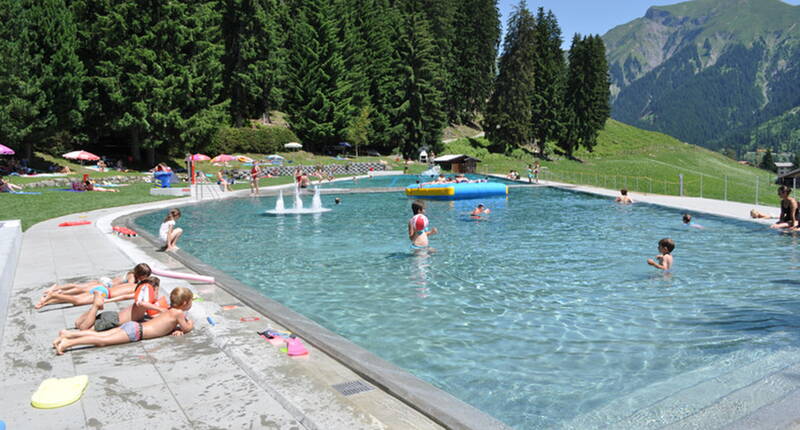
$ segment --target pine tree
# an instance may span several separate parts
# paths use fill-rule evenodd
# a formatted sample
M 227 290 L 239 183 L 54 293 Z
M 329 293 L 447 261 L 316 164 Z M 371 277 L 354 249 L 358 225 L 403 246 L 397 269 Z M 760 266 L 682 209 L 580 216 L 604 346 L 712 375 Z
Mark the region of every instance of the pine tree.
M 433 56 L 438 65 L 440 78 L 436 84 L 437 88 L 442 95 L 442 105 L 449 121 L 457 121 L 457 114 L 455 107 L 455 100 L 458 96 L 455 92 L 455 80 L 456 70 L 462 66 L 456 63 L 454 48 L 456 33 L 457 4 L 463 0 L 409 0 L 413 3 L 420 3 L 421 10 L 424 14 L 429 26 L 429 33 L 433 40 Z
M 533 136 L 531 122 L 533 94 L 535 90 L 535 19 L 522 1 L 518 4 L 509 18 L 503 52 L 499 60 L 499 72 L 495 82 L 495 88 L 487 109 L 486 122 L 487 137 L 493 144 L 493 150 L 507 152 L 513 148 L 531 143 Z
M 219 126 L 227 121 L 225 113 L 227 106 L 221 102 L 222 82 L 220 15 L 214 8 L 216 1 L 167 2 L 130 0 L 119 2 L 75 2 L 83 26 L 91 30 L 82 33 L 82 40 L 92 51 L 83 50 L 81 55 L 90 76 L 87 92 L 92 98 L 90 116 L 98 134 L 107 128 L 129 142 L 131 156 L 137 161 L 141 160 L 141 148 L 147 149 L 148 164 L 152 162 L 157 148 L 163 155 L 181 153 L 188 149 L 208 143 Z
M 767 149 L 759 164 L 759 168 L 773 172 L 777 172 L 777 166 L 776 166 L 770 149 Z
M 397 39 L 400 16 L 397 10 L 389 5 L 388 0 L 365 0 L 362 12 L 358 15 L 363 18 L 360 24 L 361 36 L 364 41 L 364 73 L 367 77 L 370 107 L 369 143 L 381 152 L 390 152 L 393 148 L 393 137 L 398 135 L 401 125 L 391 121 L 396 115 L 398 104 L 394 97 L 398 90 L 400 84 L 394 78 L 396 53 L 394 44 Z
M 442 79 L 433 41 L 423 9 L 423 2 L 408 0 L 401 11 L 403 16 L 396 50 L 395 75 L 398 86 L 395 96 L 398 108 L 393 114 L 392 122 L 400 126 L 391 140 L 405 157 L 414 157 L 421 146 L 429 146 L 438 152 L 441 145 L 440 139 L 441 131 L 446 119 L 446 114 L 442 106 Z
M 500 36 L 500 20 L 496 0 L 465 0 L 459 3 L 453 47 L 453 64 L 458 65 L 452 69 L 452 96 L 449 102 L 452 110 L 451 119 L 460 123 L 473 122 L 477 114 L 485 112 L 487 101 L 491 93 L 496 72 L 496 62 Z
M 610 112 L 609 103 L 610 94 L 607 63 L 605 57 L 605 49 L 602 40 L 599 36 L 591 36 L 583 38 L 576 34 L 572 42 L 569 55 L 569 71 L 565 96 L 567 126 L 558 142 L 560 148 L 567 156 L 571 156 L 577 147 L 581 146 L 591 151 L 596 143 L 597 134 L 604 126 Z
M 320 151 L 327 145 L 335 144 L 341 140 L 350 119 L 351 109 L 350 99 L 351 89 L 347 81 L 342 43 L 337 32 L 337 24 L 336 11 L 328 0 L 307 0 L 296 6 L 293 11 L 295 17 L 289 38 L 289 50 L 287 69 L 285 108 L 291 128 L 311 151 Z
M 24 148 L 23 157 L 30 158 L 34 144 L 45 142 L 63 134 L 68 135 L 80 125 L 85 104 L 82 95 L 84 69 L 76 53 L 78 45 L 77 28 L 73 13 L 62 0 L 25 1 L 8 2 L 3 5 L 4 23 L 0 32 L 2 54 L 2 75 L 0 79 L 0 114 L 2 138 L 14 146 L 22 144 Z
M 592 129 L 591 135 L 585 136 L 582 144 L 587 150 L 591 151 L 596 144 L 597 133 L 605 127 L 606 122 L 610 116 L 610 97 L 611 99 L 609 73 L 605 47 L 603 40 L 599 35 L 589 36 L 590 59 L 591 73 L 592 78 L 590 83 L 592 100 L 591 98 L 590 125 Z
M 262 117 L 269 119 L 269 110 L 277 108 L 282 100 L 281 88 L 278 84 L 284 71 L 285 59 L 285 32 L 279 25 L 282 16 L 285 12 L 283 2 L 276 0 L 225 0 L 221 31 L 224 39 L 225 52 L 222 58 L 225 67 L 223 76 L 225 97 L 230 98 L 230 117 L 236 127 L 246 125 L 248 119 Z
M 537 11 L 536 24 L 536 67 L 534 72 L 535 86 L 536 90 L 533 94 L 532 107 L 532 120 L 531 125 L 539 150 L 540 156 L 546 156 L 545 152 L 546 142 L 557 139 L 563 132 L 564 122 L 564 88 L 567 70 L 562 47 L 561 31 L 555 16 L 550 10 L 546 14 L 541 6 Z

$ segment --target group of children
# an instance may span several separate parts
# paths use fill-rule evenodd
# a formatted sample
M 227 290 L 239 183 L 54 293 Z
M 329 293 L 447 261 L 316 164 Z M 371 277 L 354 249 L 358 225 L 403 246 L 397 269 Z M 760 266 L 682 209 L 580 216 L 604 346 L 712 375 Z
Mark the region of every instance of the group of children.
M 38 309 L 44 306 L 57 303 L 70 303 L 74 305 L 91 305 L 89 309 L 78 317 L 75 322 L 75 330 L 61 330 L 52 344 L 59 356 L 72 347 L 84 345 L 105 346 L 132 342 L 168 335 L 180 336 L 192 330 L 193 324 L 184 313 L 192 307 L 193 293 L 188 288 L 180 287 L 171 290 L 169 306 L 164 297 L 159 297 L 160 279 L 153 276 L 150 267 L 145 263 L 140 263 L 125 275 L 115 278 L 102 278 L 78 284 L 53 285 L 45 291 L 41 300 L 34 306 Z M 132 304 L 118 312 L 104 310 L 104 304 L 122 300 L 133 300 Z

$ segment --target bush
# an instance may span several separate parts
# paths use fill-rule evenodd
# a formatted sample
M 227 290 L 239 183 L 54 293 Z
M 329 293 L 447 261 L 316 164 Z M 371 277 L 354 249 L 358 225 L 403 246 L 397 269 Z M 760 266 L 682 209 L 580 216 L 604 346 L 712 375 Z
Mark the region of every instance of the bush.
M 217 132 L 213 138 L 208 152 L 213 153 L 257 153 L 266 154 L 273 153 L 283 150 L 283 145 L 290 142 L 297 142 L 298 139 L 294 133 L 287 128 L 281 127 L 260 126 L 255 128 L 246 127 L 242 128 L 223 127 Z
M 487 148 L 489 142 L 484 139 L 480 138 L 475 139 L 471 138 L 464 138 L 449 142 L 444 145 L 444 150 L 443 154 L 462 154 L 481 159 L 489 155 L 489 152 Z

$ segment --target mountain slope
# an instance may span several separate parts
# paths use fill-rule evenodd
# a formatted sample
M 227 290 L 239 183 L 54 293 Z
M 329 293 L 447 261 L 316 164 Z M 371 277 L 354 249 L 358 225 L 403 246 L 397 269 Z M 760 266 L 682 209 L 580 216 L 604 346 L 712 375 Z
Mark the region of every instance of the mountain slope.
M 603 37 L 607 45 L 614 100 L 612 115 L 615 119 L 649 129 L 665 132 L 692 143 L 714 148 L 729 147 L 736 148 L 752 143 L 754 128 L 775 118 L 800 105 L 800 6 L 792 6 L 776 0 L 694 0 L 674 5 L 649 8 L 645 16 L 613 29 Z

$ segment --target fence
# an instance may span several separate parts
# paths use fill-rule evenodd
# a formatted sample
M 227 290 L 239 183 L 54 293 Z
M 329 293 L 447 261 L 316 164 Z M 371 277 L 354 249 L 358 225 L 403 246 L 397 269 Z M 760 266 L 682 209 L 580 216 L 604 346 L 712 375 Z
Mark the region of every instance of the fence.
M 756 176 L 740 177 L 724 176 L 720 177 L 707 175 L 683 173 L 671 178 L 656 178 L 640 176 L 604 175 L 594 173 L 578 172 L 555 172 L 544 170 L 540 176 L 541 180 L 583 185 L 587 185 L 610 189 L 626 189 L 635 192 L 705 198 L 768 205 L 776 205 L 780 202 L 776 192 L 777 185 L 766 177 Z

